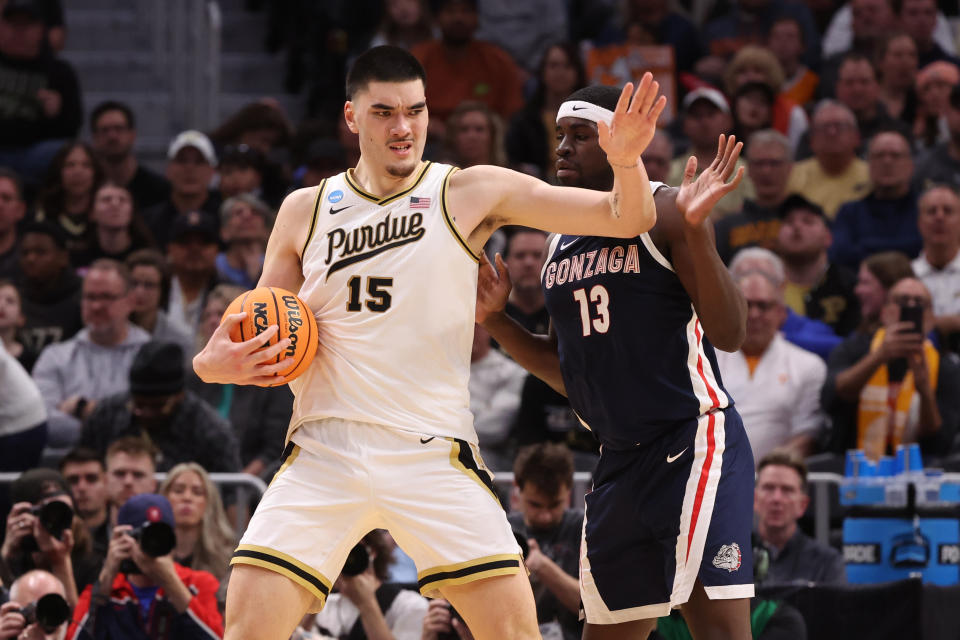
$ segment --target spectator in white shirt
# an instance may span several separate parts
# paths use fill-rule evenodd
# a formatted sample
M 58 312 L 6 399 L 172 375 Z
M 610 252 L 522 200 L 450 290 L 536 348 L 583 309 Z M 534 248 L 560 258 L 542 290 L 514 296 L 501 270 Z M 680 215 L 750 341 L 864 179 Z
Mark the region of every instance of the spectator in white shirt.
M 922 254 L 912 262 L 913 271 L 931 293 L 936 328 L 950 348 L 955 351 L 960 350 L 960 195 L 950 186 L 938 185 L 929 189 L 921 196 L 918 206 L 918 228 L 923 241 Z

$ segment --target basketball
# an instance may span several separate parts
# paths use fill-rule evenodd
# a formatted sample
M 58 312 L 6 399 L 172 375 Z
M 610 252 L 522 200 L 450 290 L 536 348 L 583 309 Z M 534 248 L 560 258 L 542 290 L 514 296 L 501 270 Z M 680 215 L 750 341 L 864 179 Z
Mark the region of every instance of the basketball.
M 275 363 L 289 357 L 293 359 L 291 366 L 278 374 L 291 380 L 301 375 L 308 367 L 314 358 L 318 344 L 318 333 L 316 321 L 312 312 L 298 296 L 291 292 L 277 287 L 259 287 L 242 294 L 232 301 L 224 313 L 224 318 L 228 315 L 243 312 L 248 316 L 231 329 L 230 337 L 235 342 L 245 341 L 261 333 L 274 324 L 279 324 L 279 331 L 264 347 L 275 344 L 285 338 L 290 338 L 291 344 L 277 356 Z

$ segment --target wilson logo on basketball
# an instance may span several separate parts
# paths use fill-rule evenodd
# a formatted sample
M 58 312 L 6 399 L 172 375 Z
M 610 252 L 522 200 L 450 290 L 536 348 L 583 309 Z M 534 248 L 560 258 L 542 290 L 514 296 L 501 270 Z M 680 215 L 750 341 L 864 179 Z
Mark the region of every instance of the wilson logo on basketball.
M 304 323 L 297 298 L 292 295 L 286 295 L 281 298 L 286 309 L 286 313 L 288 337 L 290 343 L 285 352 L 284 357 L 293 357 L 296 353 L 297 349 L 298 333 Z

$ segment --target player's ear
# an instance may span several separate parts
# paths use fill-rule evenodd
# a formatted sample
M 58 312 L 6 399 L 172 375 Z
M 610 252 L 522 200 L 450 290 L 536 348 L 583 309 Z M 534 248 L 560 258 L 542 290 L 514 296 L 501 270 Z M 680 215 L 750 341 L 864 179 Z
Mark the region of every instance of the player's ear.
M 356 124 L 354 106 L 352 101 L 346 101 L 344 107 L 344 116 L 349 130 L 353 133 L 358 133 L 358 129 Z

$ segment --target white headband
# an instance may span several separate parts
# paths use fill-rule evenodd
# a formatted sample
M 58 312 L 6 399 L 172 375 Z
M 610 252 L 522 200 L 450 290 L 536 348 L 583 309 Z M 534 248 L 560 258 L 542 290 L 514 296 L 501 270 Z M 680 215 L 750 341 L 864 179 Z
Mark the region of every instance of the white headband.
M 562 102 L 557 114 L 557 121 L 564 117 L 572 117 L 584 119 L 595 122 L 605 122 L 608 126 L 612 123 L 613 112 L 597 105 L 588 102 L 576 100 Z

